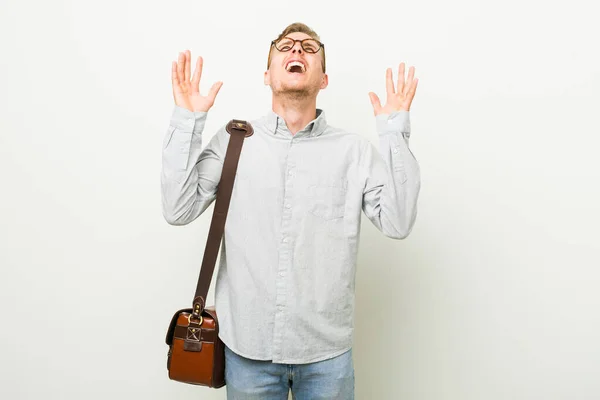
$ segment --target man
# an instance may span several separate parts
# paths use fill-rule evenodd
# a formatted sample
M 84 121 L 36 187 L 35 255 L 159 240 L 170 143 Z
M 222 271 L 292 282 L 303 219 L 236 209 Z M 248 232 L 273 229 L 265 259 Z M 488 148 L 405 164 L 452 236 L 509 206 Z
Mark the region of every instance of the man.
M 272 90 L 272 109 L 263 117 L 250 121 L 255 133 L 244 140 L 227 217 L 215 290 L 215 307 L 219 317 L 221 339 L 226 345 L 226 384 L 228 399 L 287 399 L 290 388 L 295 399 L 354 399 L 354 372 L 352 352 L 356 255 L 358 250 L 361 210 L 386 237 L 403 240 L 411 231 L 416 217 L 420 180 L 419 166 L 408 147 L 410 131 L 409 109 L 417 87 L 413 66 L 404 82 L 404 63 L 400 64 L 397 88 L 393 84 L 391 68 L 386 71 L 387 100 L 383 107 L 375 93 L 369 93 L 374 112 L 380 151 L 363 136 L 328 125 L 322 109 L 316 108 L 316 96 L 328 85 L 324 46 L 315 32 L 301 22 L 288 26 L 271 44 L 264 81 Z M 190 70 L 191 54 L 186 50 L 171 67 L 175 106 L 163 146 L 162 195 L 164 218 L 172 225 L 188 224 L 204 212 L 215 198 L 229 137 L 224 124 L 202 150 L 203 132 L 208 113 L 223 82 L 216 82 L 205 97 L 198 91 L 203 61 L 199 56 L 193 77 Z

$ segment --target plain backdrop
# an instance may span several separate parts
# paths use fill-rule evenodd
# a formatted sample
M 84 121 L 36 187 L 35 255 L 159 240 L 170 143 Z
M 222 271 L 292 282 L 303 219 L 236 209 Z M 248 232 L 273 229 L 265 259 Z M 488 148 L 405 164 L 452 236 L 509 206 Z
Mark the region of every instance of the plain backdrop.
M 402 241 L 385 238 L 364 216 L 358 262 L 355 345 L 356 398 L 360 400 L 509 400 L 600 399 L 600 216 L 599 107 L 600 71 L 597 47 L 600 30 L 590 2 L 437 0 L 406 2 L 374 0 L 368 2 L 286 1 L 2 1 L 0 11 L 0 162 L 1 191 L 0 312 L 0 399 L 225 399 L 225 391 L 177 383 L 167 378 L 165 333 L 173 312 L 191 306 L 213 207 L 188 226 L 169 226 L 162 217 L 160 191 L 161 146 L 173 107 L 170 76 L 171 62 L 185 49 L 204 57 L 203 94 L 217 79 L 224 82 L 204 129 L 205 144 L 228 119 L 254 119 L 271 109 L 271 91 L 262 81 L 270 42 L 291 22 L 302 21 L 317 31 L 326 44 L 330 85 L 317 98 L 330 124 L 358 131 L 377 144 L 369 90 L 385 99 L 385 69 L 406 62 L 421 80 L 411 109 L 411 148 L 421 166 L 422 184 L 417 222 L 410 236 Z

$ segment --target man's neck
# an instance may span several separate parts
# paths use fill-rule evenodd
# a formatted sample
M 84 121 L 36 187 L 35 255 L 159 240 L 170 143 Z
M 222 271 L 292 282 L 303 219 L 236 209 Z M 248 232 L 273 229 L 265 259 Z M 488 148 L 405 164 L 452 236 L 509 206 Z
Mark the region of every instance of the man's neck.
M 273 111 L 284 119 L 287 127 L 293 135 L 302 129 L 310 122 L 316 118 L 316 97 L 297 99 L 281 98 L 273 97 L 273 103 L 272 107 Z

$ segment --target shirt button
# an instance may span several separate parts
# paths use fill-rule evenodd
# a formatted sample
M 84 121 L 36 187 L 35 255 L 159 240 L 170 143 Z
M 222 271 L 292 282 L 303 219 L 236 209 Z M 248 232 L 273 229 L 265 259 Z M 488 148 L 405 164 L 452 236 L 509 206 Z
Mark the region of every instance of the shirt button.
M 398 153 L 398 149 L 394 148 L 396 149 L 393 149 L 393 153 Z
M 290 169 L 288 172 L 289 175 L 292 175 L 292 171 Z
M 288 238 L 287 237 L 283 239 L 284 244 L 285 243 L 288 243 Z
M 290 207 L 291 209 L 291 203 L 290 205 L 289 203 L 284 206 L 289 209 Z

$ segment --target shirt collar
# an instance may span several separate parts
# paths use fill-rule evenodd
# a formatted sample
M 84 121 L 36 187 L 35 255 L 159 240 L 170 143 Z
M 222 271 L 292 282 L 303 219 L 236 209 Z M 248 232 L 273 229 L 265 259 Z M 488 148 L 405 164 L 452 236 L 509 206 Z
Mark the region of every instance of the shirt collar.
M 293 137 L 313 137 L 321 135 L 325 130 L 327 126 L 327 123 L 324 110 L 317 108 L 316 111 L 316 118 L 311 121 L 301 130 L 296 133 Z M 269 132 L 275 135 L 293 136 L 287 127 L 284 119 L 274 111 L 270 110 L 267 115 L 267 123 Z

